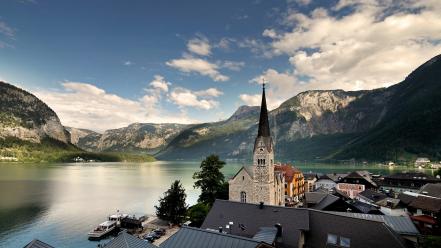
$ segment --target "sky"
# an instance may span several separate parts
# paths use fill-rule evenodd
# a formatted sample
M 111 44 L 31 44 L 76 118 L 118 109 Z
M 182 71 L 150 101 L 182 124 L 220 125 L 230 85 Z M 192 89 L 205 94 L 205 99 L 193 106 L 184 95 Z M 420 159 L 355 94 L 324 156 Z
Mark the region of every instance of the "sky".
M 441 53 L 441 5 L 438 0 L 301 0 L 199 1 L 95 0 L 91 1 L 43 0 L 2 0 L 0 4 L 0 79 L 29 91 L 49 105 L 58 115 L 63 125 L 99 131 L 123 127 L 135 122 L 148 123 L 197 123 L 227 119 L 240 105 L 259 105 L 262 78 L 267 82 L 267 101 L 270 109 L 274 109 L 284 101 L 303 91 L 332 89 L 359 90 L 387 87 L 401 81 L 420 64 Z

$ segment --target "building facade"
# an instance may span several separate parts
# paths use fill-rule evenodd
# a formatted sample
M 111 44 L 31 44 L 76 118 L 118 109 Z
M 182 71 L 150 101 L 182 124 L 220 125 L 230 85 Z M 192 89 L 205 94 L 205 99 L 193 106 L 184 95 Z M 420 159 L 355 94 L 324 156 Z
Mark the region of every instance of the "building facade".
M 284 177 L 285 182 L 284 187 L 284 191 L 286 203 L 297 203 L 304 197 L 305 187 L 304 177 L 302 172 L 298 169 L 289 164 L 278 164 L 275 166 L 275 170 L 282 173 Z
M 283 172 L 277 171 L 275 169 L 274 154 L 274 146 L 270 131 L 268 117 L 268 113 L 266 105 L 265 90 L 265 86 L 263 86 L 262 100 L 261 107 L 258 130 L 258 134 L 255 140 L 253 152 L 253 164 L 251 168 L 243 167 L 238 172 L 229 182 L 229 199 L 232 201 L 236 201 L 254 203 L 258 203 L 262 202 L 268 205 L 284 205 L 284 186 L 285 184 Z

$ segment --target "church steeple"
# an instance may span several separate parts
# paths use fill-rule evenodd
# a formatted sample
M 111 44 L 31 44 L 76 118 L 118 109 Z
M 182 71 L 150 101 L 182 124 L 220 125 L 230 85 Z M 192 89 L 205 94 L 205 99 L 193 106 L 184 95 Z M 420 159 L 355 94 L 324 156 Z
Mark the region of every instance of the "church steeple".
M 258 133 L 257 137 L 269 137 L 270 135 L 269 123 L 268 118 L 268 114 L 266 102 L 265 91 L 265 82 L 263 82 L 263 86 L 262 90 L 263 90 L 262 94 L 262 98 L 260 114 L 259 125 L 258 129 Z

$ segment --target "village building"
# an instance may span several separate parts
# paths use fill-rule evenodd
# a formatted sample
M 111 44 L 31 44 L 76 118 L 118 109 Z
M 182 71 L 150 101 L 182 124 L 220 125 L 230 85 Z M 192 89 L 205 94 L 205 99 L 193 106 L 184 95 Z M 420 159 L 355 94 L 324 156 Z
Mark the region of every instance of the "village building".
M 424 157 L 420 157 L 415 160 L 415 167 L 422 168 L 423 168 L 430 165 L 431 161 L 428 158 Z
M 262 98 L 259 122 L 258 129 L 258 133 L 254 143 L 253 156 L 253 164 L 251 168 L 243 166 L 233 178 L 229 180 L 229 200 L 234 201 L 252 203 L 258 203 L 262 202 L 268 205 L 285 205 L 285 180 L 283 172 L 275 170 L 274 151 L 275 147 L 271 136 L 270 131 L 265 94 L 265 85 L 263 84 Z
M 314 190 L 321 190 L 319 189 L 325 190 L 328 192 L 330 192 L 334 190 L 337 184 L 336 182 L 327 175 L 321 175 L 323 176 L 319 176 L 317 181 L 315 182 L 314 186 Z
M 386 192 L 391 191 L 398 193 L 408 191 L 412 192 L 417 193 L 421 187 L 429 183 L 441 183 L 441 179 L 419 172 L 407 172 L 405 173 L 398 173 L 386 176 L 383 178 L 377 181 L 381 190 Z
M 315 173 L 304 173 L 304 181 L 305 185 L 304 187 L 305 193 L 308 192 L 312 192 L 314 191 L 315 183 L 318 179 L 317 174 Z
M 300 201 L 304 197 L 305 189 L 304 177 L 302 172 L 298 169 L 289 164 L 279 164 L 275 166 L 275 171 L 280 172 L 284 175 L 285 185 L 285 191 L 284 191 L 287 204 L 288 203 L 296 203 Z

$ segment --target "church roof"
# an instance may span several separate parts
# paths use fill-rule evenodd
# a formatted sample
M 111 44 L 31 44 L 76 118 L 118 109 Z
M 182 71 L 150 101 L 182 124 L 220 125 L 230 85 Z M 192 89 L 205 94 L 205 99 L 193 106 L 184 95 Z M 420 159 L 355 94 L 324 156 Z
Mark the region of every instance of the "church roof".
M 261 106 L 259 122 L 258 133 L 258 137 L 270 137 L 270 131 L 268 118 L 268 114 L 266 102 L 265 91 L 265 86 L 263 85 L 262 99 Z

